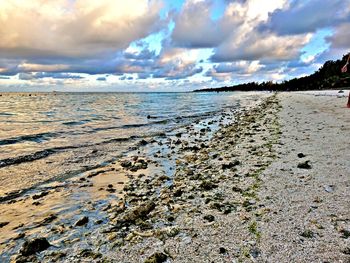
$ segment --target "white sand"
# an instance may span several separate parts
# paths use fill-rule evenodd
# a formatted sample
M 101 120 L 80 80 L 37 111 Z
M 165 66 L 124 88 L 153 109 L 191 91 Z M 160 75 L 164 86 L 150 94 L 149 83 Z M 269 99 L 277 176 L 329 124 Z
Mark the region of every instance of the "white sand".
M 322 92 L 311 92 L 315 95 L 309 95 L 293 93 L 280 93 L 279 97 L 283 108 L 279 115 L 282 128 L 281 144 L 277 149 L 279 158 L 263 174 L 263 188 L 259 195 L 263 202 L 272 211 L 259 224 L 262 235 L 260 243 L 262 255 L 261 260 L 268 262 L 350 262 L 350 256 L 343 250 L 350 249 L 350 238 L 342 238 L 344 231 L 350 231 L 350 109 L 345 107 L 348 99 L 331 96 L 316 96 Z M 312 169 L 307 170 L 297 168 L 298 163 L 309 159 Z M 306 238 L 299 235 L 306 230 L 312 231 L 314 237 Z M 303 153 L 307 156 L 299 159 L 297 153 Z M 334 95 L 339 93 L 329 92 L 323 92 L 323 94 Z M 347 96 L 348 92 L 342 93 Z M 271 199 L 267 200 L 268 195 Z

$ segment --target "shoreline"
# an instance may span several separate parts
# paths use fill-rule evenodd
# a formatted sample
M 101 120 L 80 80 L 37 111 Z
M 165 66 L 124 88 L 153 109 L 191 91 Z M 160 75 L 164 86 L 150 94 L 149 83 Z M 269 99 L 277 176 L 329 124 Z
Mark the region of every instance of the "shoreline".
M 118 197 L 103 203 L 93 202 L 88 203 L 89 209 L 74 214 L 73 220 L 58 222 L 54 215 L 49 215 L 42 220 L 52 229 L 43 235 L 33 235 L 47 238 L 52 246 L 37 255 L 22 256 L 18 248 L 23 248 L 23 241 L 19 242 L 6 257 L 18 262 L 25 260 L 36 262 L 77 262 L 84 260 L 99 262 L 186 262 L 190 259 L 194 262 L 288 262 L 290 257 L 299 262 L 305 262 L 308 254 L 315 261 L 327 259 L 336 260 L 346 260 L 350 258 L 344 253 L 349 245 L 349 238 L 341 238 L 341 233 L 348 233 L 350 216 L 346 211 L 347 203 L 337 199 L 337 206 L 343 205 L 344 209 L 340 210 L 342 221 L 337 221 L 336 232 L 338 236 L 332 238 L 332 251 L 327 257 L 314 248 L 315 243 L 322 245 L 325 241 L 313 227 L 290 231 L 287 220 L 301 220 L 304 216 L 292 202 L 285 207 L 293 195 L 285 191 L 285 186 L 308 177 L 307 172 L 317 173 L 318 169 L 312 159 L 312 170 L 304 170 L 294 167 L 294 174 L 299 177 L 290 181 L 289 170 L 281 166 L 289 164 L 296 166 L 295 138 L 308 135 L 311 131 L 301 120 L 297 124 L 300 135 L 289 129 L 289 125 L 295 125 L 295 118 L 306 112 L 313 113 L 313 106 L 321 107 L 322 103 L 310 104 L 302 109 L 302 100 L 312 102 L 312 95 L 280 93 L 266 97 L 261 104 L 235 115 L 234 121 L 220 127 L 210 140 L 205 136 L 201 138 L 200 134 L 209 132 L 206 127 L 196 131 L 192 128 L 188 128 L 170 138 L 164 138 L 163 143 L 169 143 L 170 147 L 168 152 L 150 152 L 150 147 L 141 153 L 136 149 L 134 153 L 110 166 L 86 174 L 73 182 L 79 187 L 102 188 L 104 194 L 112 192 Z M 339 196 L 344 197 L 348 183 L 344 172 L 343 189 L 328 182 L 321 187 L 329 200 L 331 194 L 324 190 L 327 185 L 329 191 L 341 190 Z M 332 102 L 325 112 L 331 114 L 332 110 L 342 114 L 344 109 L 339 110 L 335 105 L 345 99 L 318 97 L 317 100 Z M 169 160 L 176 166 L 176 170 L 172 170 L 168 163 L 156 163 L 144 156 L 162 155 L 166 159 L 173 156 L 177 158 Z M 299 138 L 300 147 L 306 147 L 309 141 Z M 307 185 L 300 184 L 296 194 L 301 194 Z M 168 165 L 168 172 L 162 173 L 159 167 Z M 339 129 L 349 132 L 348 122 Z M 126 175 L 124 178 L 115 178 L 115 172 Z M 199 134 L 196 140 L 189 140 L 197 131 Z M 291 218 L 288 212 L 289 205 L 294 212 Z M 92 211 L 100 212 L 100 218 L 96 218 Z M 313 233 L 312 237 L 303 237 L 303 233 Z M 111 187 L 105 187 L 110 180 L 114 180 Z M 337 251 L 333 246 L 343 244 Z M 295 245 L 291 240 L 298 240 L 299 245 Z M 287 153 L 291 153 L 294 158 L 286 157 Z M 101 192 L 97 191 L 97 199 L 101 197 Z M 321 213 L 319 219 L 328 217 Z M 300 200 L 308 204 L 309 199 Z M 304 252 L 292 250 L 296 247 Z M 343 169 L 348 169 L 345 161 Z M 24 240 L 27 236 L 22 236 L 19 240 Z M 278 176 L 288 172 L 285 177 Z M 316 126 L 314 133 L 321 127 Z M 313 120 L 308 119 L 307 126 Z M 288 211 L 278 212 L 286 208 Z M 305 151 L 308 157 L 310 153 Z

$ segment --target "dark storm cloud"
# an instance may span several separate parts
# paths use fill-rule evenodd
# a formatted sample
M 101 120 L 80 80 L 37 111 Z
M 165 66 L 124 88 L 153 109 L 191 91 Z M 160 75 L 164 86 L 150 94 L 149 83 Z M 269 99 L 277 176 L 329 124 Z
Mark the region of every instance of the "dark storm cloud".
M 350 21 L 350 8 L 349 1 L 339 0 L 311 0 L 307 1 L 303 0 L 299 0 L 295 1 L 291 1 L 289 9 L 284 10 L 279 9 L 272 13 L 268 23 L 260 27 L 260 30 L 265 30 L 267 29 L 282 35 L 302 34 L 303 33 L 314 32 L 319 29 L 327 27 L 334 27 L 346 21 Z

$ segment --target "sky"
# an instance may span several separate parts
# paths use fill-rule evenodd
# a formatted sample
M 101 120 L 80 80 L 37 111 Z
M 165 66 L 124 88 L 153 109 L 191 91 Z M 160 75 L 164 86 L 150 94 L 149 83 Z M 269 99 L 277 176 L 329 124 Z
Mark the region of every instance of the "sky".
M 310 74 L 319 68 L 325 61 L 339 59 L 350 50 L 350 0 L 175 0 L 0 0 L 0 91 L 131 91 L 188 91 L 200 88 L 218 87 L 254 81 L 281 81 Z

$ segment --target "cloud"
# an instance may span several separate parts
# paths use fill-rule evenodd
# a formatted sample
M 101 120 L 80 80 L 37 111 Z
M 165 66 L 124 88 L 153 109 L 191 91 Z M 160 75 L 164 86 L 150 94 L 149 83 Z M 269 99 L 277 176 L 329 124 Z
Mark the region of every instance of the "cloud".
M 27 1 L 14 0 L 10 1 L 0 1 L 0 60 L 7 60 L 5 73 L 11 75 L 21 72 L 69 72 L 95 74 L 104 73 L 115 73 L 116 67 L 115 54 L 129 46 L 131 42 L 145 37 L 159 30 L 164 26 L 159 14 L 162 5 L 161 0 L 102 0 L 98 1 L 90 0 L 54 0 L 50 1 L 40 0 L 33 0 Z
M 331 44 L 332 49 L 333 48 L 340 49 L 349 49 L 350 47 L 350 21 L 349 23 L 345 23 L 340 25 L 336 28 L 335 32 L 331 37 L 327 38 L 327 42 L 328 40 Z
M 292 2 L 285 8 L 276 10 L 271 16 L 267 24 L 262 27 L 262 29 L 268 29 L 280 35 L 287 35 L 300 34 L 314 32 L 319 29 L 327 27 L 334 27 L 346 21 L 350 21 L 350 8 L 349 1 L 339 0 L 311 0 L 307 1 L 303 0 L 290 1 Z
M 196 1 L 192 0 L 187 0 L 183 6 L 182 9 L 175 19 L 175 27 L 173 31 L 171 36 L 175 46 L 183 47 L 196 48 L 208 48 L 217 46 L 224 38 L 225 34 L 217 21 L 213 21 L 211 18 L 211 10 L 213 6 L 213 1 L 209 0 Z
M 301 54 L 301 48 L 305 46 L 310 40 L 312 36 L 311 34 L 296 36 L 277 36 L 273 34 L 262 34 L 258 32 L 254 32 L 250 31 L 245 34 L 241 34 L 240 37 L 234 36 L 230 40 L 223 43 L 215 50 L 215 54 L 210 59 L 215 62 L 232 61 L 247 60 L 251 61 L 255 60 L 274 61 L 283 61 L 298 58 Z
M 50 1 L 40 0 L 22 1 L 18 0 L 0 1 L 0 54 L 12 57 L 29 58 L 33 56 L 72 57 L 91 57 L 105 53 L 109 50 L 119 50 L 127 47 L 133 41 L 144 37 L 157 29 L 159 24 L 159 11 L 161 6 L 159 1 L 136 0 L 103 0 L 99 1 L 87 0 L 54 0 Z

